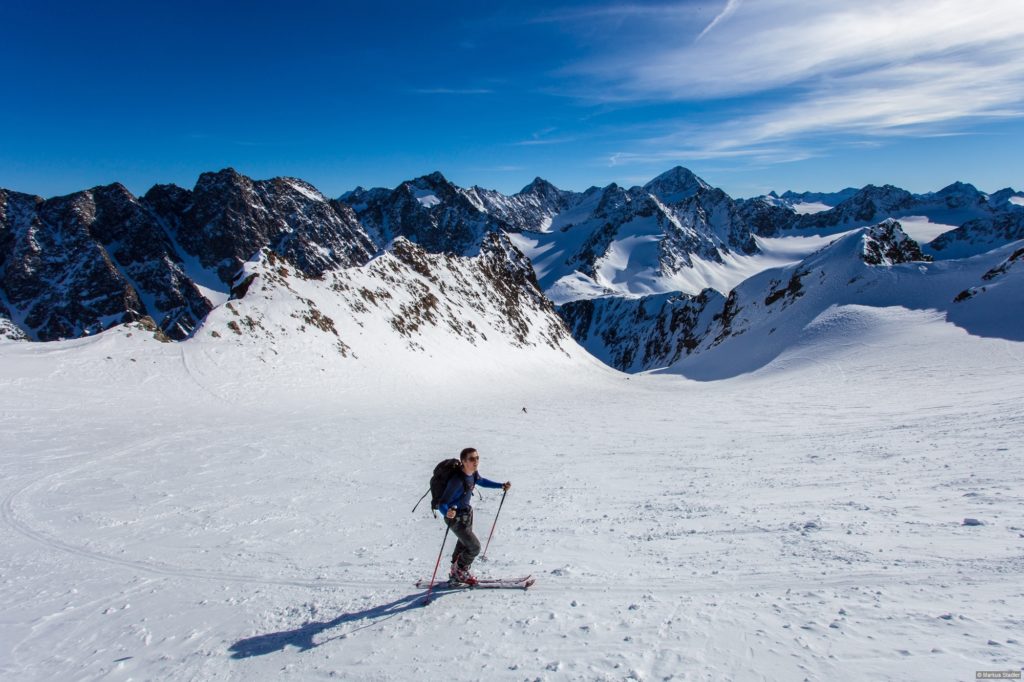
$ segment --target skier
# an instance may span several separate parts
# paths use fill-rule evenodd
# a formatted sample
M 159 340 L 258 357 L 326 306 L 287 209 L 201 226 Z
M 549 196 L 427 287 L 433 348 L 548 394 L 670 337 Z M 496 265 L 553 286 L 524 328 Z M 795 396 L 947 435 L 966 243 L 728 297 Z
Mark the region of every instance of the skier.
M 487 488 L 501 488 L 506 491 L 512 486 L 510 482 L 499 483 L 482 477 L 478 472 L 480 455 L 475 448 L 465 448 L 460 454 L 462 473 L 451 478 L 443 493 L 438 509 L 442 514 L 446 524 L 458 539 L 452 558 L 450 582 L 471 585 L 476 584 L 477 580 L 470 572 L 470 568 L 481 548 L 480 542 L 473 531 L 473 510 L 471 505 L 472 495 L 477 484 Z

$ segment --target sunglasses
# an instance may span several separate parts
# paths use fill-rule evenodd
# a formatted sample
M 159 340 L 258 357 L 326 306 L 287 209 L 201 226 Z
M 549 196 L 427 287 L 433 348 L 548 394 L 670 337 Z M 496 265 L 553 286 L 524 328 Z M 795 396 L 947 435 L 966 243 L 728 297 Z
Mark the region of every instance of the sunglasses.
M 481 459 L 480 458 L 479 456 L 472 456 L 467 458 L 468 461 L 477 462 Z

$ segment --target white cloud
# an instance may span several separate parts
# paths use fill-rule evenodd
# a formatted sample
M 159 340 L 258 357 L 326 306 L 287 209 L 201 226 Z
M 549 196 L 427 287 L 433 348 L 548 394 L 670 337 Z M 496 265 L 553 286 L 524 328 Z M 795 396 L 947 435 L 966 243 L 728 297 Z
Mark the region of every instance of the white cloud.
M 615 102 L 705 101 L 758 95 L 759 110 L 701 126 L 687 125 L 682 132 L 647 141 L 647 147 L 690 151 L 712 159 L 731 154 L 763 155 L 766 147 L 788 158 L 797 152 L 792 141 L 836 133 L 873 136 L 950 133 L 971 122 L 1024 115 L 1024 0 L 988 0 L 978 3 L 961 0 L 862 0 L 858 3 L 799 0 L 761 0 L 744 3 L 733 0 L 693 39 L 686 40 L 684 30 L 695 32 L 691 21 L 685 23 L 673 13 L 651 21 L 649 38 L 571 67 L 568 73 L 584 79 L 588 99 Z M 648 155 L 642 148 L 634 154 L 639 158 Z

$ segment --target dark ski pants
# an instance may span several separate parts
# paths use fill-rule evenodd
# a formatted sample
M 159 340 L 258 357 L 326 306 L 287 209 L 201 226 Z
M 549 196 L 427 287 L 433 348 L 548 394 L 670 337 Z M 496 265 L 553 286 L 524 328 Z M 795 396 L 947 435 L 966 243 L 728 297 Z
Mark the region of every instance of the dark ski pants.
M 452 558 L 452 563 L 467 571 L 481 550 L 481 544 L 473 531 L 473 513 L 471 508 L 467 513 L 460 513 L 453 519 L 445 519 L 446 523 L 452 532 L 458 539 Z

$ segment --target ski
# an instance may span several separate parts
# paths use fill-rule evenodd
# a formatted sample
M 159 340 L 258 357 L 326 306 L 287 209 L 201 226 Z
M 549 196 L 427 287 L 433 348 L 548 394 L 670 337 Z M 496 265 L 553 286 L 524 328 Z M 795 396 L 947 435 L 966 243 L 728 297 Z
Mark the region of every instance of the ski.
M 489 583 L 493 582 L 512 583 L 524 583 L 528 581 L 531 581 L 532 575 L 522 576 L 524 577 L 512 578 L 498 578 L 490 579 L 486 578 L 477 580 L 478 583 Z
M 452 583 L 448 581 L 440 581 L 434 585 L 434 590 L 457 589 L 519 589 L 526 590 L 534 584 L 536 580 L 529 576 L 519 579 L 481 579 L 475 584 L 471 585 L 464 583 Z M 426 589 L 430 587 L 430 581 L 426 580 L 420 580 L 415 583 L 416 588 Z

